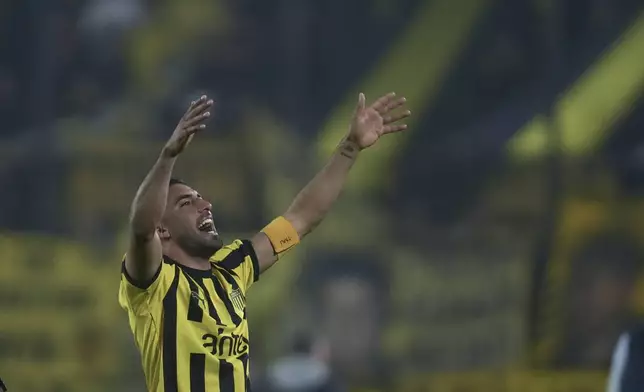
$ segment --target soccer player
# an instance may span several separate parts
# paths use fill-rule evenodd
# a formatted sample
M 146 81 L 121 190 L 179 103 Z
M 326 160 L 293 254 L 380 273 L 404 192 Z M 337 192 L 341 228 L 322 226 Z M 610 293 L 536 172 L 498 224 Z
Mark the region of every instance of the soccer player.
M 341 192 L 349 171 L 362 150 L 373 145 L 384 135 L 405 130 L 407 125 L 395 123 L 410 115 L 409 111 L 393 111 L 405 104 L 405 99 L 390 92 L 366 107 L 364 94 L 359 95 L 358 103 L 346 137 L 341 142 L 328 163 L 296 197 L 288 209 L 249 240 L 236 240 L 224 247 L 215 226 L 210 203 L 188 185 L 171 177 L 175 161 L 197 133 L 205 128 L 213 101 L 204 96 L 192 103 L 162 150 L 159 157 L 138 190 L 131 208 L 129 248 L 123 262 L 119 298 L 120 305 L 128 312 L 130 327 L 141 355 L 148 390 L 156 392 L 236 392 L 249 391 L 249 346 L 245 296 L 250 286 L 288 250 L 294 246 L 318 225 Z

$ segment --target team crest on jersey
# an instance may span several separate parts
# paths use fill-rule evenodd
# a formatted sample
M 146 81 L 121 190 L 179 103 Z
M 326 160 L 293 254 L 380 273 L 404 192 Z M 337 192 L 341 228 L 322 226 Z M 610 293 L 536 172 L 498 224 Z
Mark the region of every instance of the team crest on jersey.
M 191 298 L 201 305 L 204 306 L 205 306 L 205 301 L 203 297 L 197 292 L 195 291 L 191 291 Z
M 237 288 L 232 291 L 230 295 L 231 300 L 235 308 L 240 311 L 243 311 L 245 306 L 245 298 L 242 292 Z

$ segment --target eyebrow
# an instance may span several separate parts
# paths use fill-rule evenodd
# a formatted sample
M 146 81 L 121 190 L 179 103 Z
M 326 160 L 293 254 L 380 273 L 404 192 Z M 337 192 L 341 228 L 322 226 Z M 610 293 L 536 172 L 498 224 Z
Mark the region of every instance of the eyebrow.
M 175 202 L 175 204 L 177 204 L 186 199 L 189 199 L 193 197 L 193 194 L 182 194 Z
M 198 198 L 200 198 L 202 197 L 199 193 L 195 192 L 191 193 L 187 193 L 180 196 L 179 197 L 175 202 L 175 204 L 177 204 L 181 202 L 183 200 L 192 198 L 194 196 Z

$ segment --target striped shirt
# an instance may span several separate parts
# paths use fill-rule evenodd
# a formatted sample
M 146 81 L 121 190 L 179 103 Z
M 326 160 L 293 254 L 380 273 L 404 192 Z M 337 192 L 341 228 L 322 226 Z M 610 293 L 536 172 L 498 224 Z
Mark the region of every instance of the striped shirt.
M 148 392 L 250 392 L 249 371 L 249 340 L 245 298 L 248 289 L 259 277 L 258 261 L 251 243 L 247 241 L 237 240 L 223 248 L 211 257 L 211 270 L 199 270 L 183 266 L 165 256 L 154 278 L 146 285 L 137 285 L 128 275 L 123 264 L 119 294 L 119 304 L 128 313 L 130 327 L 141 355 Z

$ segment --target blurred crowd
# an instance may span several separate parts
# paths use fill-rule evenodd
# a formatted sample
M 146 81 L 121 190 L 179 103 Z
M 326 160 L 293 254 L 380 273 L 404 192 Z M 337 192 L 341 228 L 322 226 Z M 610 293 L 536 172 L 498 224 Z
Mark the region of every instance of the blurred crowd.
M 588 370 L 587 385 L 596 385 L 596 374 L 605 372 L 619 334 L 638 323 L 644 310 L 642 203 L 644 101 L 637 99 L 600 148 L 583 158 L 555 152 L 521 163 L 507 158 L 507 141 L 536 115 L 550 116 L 554 102 L 642 16 L 640 0 L 486 1 L 485 5 L 445 76 L 431 83 L 439 92 L 415 111 L 416 121 L 377 191 L 349 193 L 316 238 L 264 276 L 250 299 L 254 389 L 261 392 L 387 390 L 420 376 L 419 384 L 444 386 L 441 375 L 502 369 Z M 401 44 L 398 40 L 431 2 L 420 0 L 181 0 L 6 0 L 0 3 L 0 178 L 0 226 L 5 234 L 0 242 L 0 312 L 37 323 L 38 345 L 21 343 L 29 339 L 23 327 L 0 318 L 0 377 L 12 386 L 2 366 L 20 356 L 22 379 L 42 359 L 106 369 L 78 390 L 140 390 L 143 380 L 124 317 L 115 309 L 118 262 L 123 252 L 123 232 L 130 200 L 163 141 L 192 98 L 206 92 L 217 100 L 214 130 L 201 136 L 179 174 L 212 200 L 218 223 L 230 237 L 247 235 L 274 216 L 317 169 L 321 131 L 340 103 Z M 50 306 L 70 306 L 83 319 L 97 310 L 82 298 L 94 298 L 110 310 L 68 337 L 65 324 Z M 427 36 L 421 49 L 438 55 L 443 36 Z M 64 371 L 52 373 L 61 390 L 71 390 Z M 50 305 L 45 299 L 60 292 L 66 305 Z M 77 349 L 52 355 L 70 338 Z M 42 286 L 23 285 L 24 279 L 43 280 Z M 449 2 L 434 0 L 439 12 Z M 420 26 L 419 34 L 431 32 L 430 26 Z M 82 284 L 64 278 L 74 275 Z

